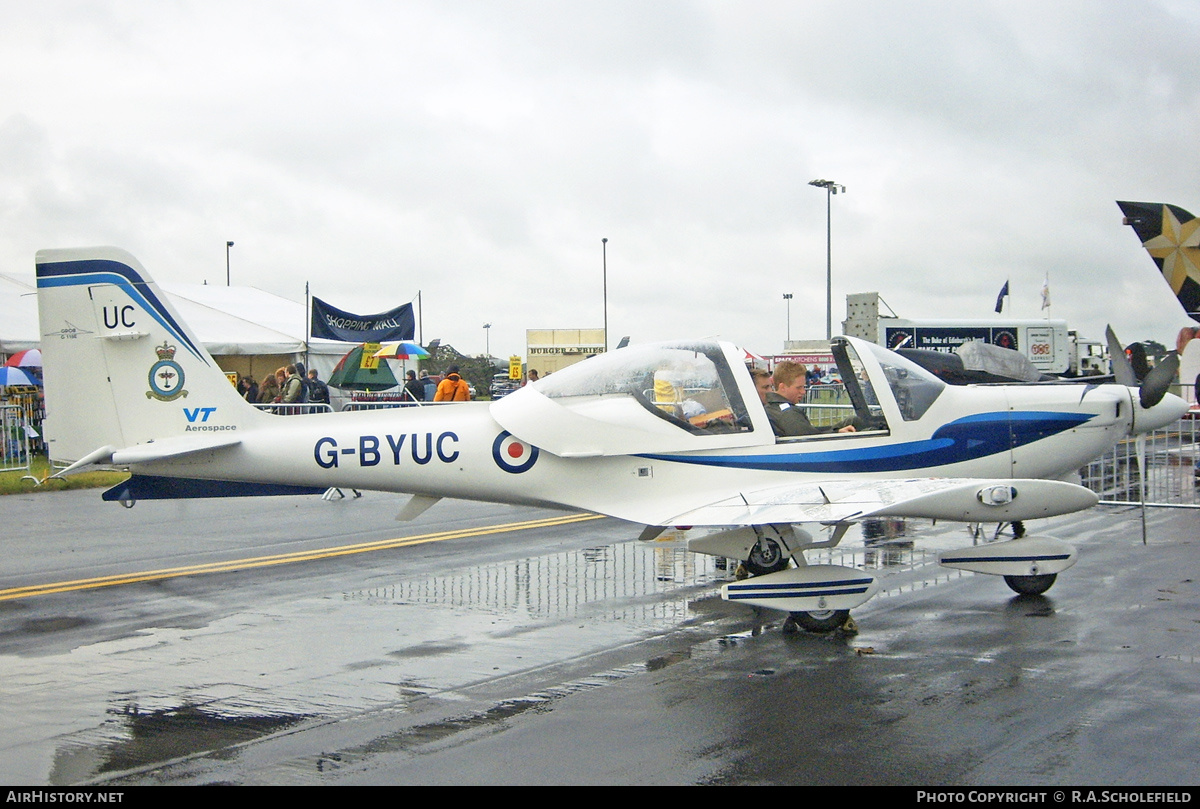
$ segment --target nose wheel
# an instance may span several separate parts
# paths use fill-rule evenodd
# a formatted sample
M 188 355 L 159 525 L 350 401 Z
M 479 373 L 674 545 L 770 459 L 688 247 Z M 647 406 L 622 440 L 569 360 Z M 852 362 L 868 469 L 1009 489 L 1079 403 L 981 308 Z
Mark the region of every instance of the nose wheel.
M 779 542 L 768 537 L 761 537 L 751 550 L 749 555 L 743 564 L 747 571 L 755 576 L 764 575 L 786 569 L 789 563 L 789 557 Z
M 1055 583 L 1057 574 L 1049 574 L 1019 576 L 1009 575 L 1004 576 L 1005 583 L 1015 592 L 1022 595 L 1039 595 L 1044 593 Z
M 850 610 L 825 610 L 821 611 L 794 612 L 790 613 L 787 622 L 808 632 L 817 633 L 828 633 L 843 627 L 850 618 Z

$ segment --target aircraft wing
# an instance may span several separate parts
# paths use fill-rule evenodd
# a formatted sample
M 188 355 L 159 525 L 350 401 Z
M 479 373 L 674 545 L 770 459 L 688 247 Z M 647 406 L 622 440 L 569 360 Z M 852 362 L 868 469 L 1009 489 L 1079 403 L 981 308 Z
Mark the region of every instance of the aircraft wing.
M 888 516 L 941 519 L 970 522 L 1004 522 L 1054 516 L 1090 508 L 1098 502 L 1098 497 L 1084 487 L 1062 481 L 1027 479 L 971 479 L 927 478 L 904 480 L 832 480 L 827 482 L 791 484 L 744 492 L 683 513 L 664 523 L 669 525 L 714 526 L 853 521 L 869 517 Z

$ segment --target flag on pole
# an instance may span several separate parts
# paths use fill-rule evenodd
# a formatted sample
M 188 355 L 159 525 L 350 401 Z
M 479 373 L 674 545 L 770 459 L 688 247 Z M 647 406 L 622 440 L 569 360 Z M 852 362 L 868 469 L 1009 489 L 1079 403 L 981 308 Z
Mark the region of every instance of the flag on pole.
M 1003 306 L 1004 298 L 1009 295 L 1009 281 L 1006 280 L 997 298 L 995 308 L 995 313 L 1001 313 Z
M 1044 310 L 1050 308 L 1050 294 L 1048 276 L 1047 272 L 1041 290 L 1042 302 L 1041 309 Z

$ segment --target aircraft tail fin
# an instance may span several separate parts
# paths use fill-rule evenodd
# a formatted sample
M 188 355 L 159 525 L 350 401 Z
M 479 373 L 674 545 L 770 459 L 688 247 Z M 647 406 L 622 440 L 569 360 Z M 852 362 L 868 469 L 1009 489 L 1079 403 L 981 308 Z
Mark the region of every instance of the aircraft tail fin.
M 1200 323 L 1200 220 L 1184 209 L 1169 204 L 1117 201 L 1124 215 L 1123 223 L 1131 226 L 1189 316 Z
M 134 256 L 114 247 L 38 251 L 36 259 L 40 326 L 47 415 L 44 429 L 52 460 L 71 463 L 94 455 L 99 448 L 121 449 L 178 436 L 199 438 L 234 433 L 255 419 L 268 418 L 245 402 Z

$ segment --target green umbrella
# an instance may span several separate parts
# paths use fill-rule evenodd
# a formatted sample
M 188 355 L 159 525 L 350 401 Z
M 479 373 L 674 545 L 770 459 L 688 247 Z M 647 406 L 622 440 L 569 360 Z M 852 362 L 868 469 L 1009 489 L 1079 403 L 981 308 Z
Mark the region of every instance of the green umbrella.
M 386 361 L 371 356 L 379 349 L 379 344 L 368 343 L 357 346 L 349 351 L 338 363 L 328 381 L 329 385 L 340 388 L 379 391 L 394 387 L 399 384 Z

